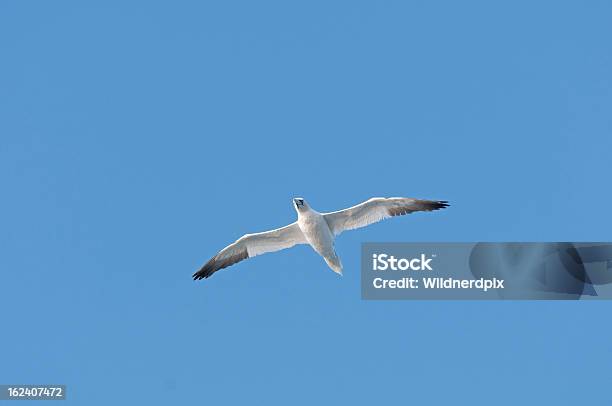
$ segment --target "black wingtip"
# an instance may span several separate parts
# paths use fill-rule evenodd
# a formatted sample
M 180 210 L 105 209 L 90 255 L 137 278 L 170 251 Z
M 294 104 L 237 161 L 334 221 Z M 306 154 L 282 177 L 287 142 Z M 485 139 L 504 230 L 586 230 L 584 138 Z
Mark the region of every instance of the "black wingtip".
M 192 275 L 193 280 L 199 280 L 208 278 L 212 275 L 217 271 L 224 268 L 232 265 L 249 257 L 246 249 L 245 249 L 233 255 L 224 257 L 219 257 L 219 255 L 212 258 L 205 264 L 200 268 L 200 270 Z
M 197 272 L 192 275 L 194 281 L 195 281 L 207 278 L 211 276 L 213 272 L 211 272 L 212 268 L 205 265 Z
M 432 201 L 429 206 L 430 208 L 430 210 L 437 210 L 449 207 L 451 205 L 447 202 L 449 201 Z
M 195 281 L 207 278 L 210 276 L 203 273 L 200 270 L 192 275 L 193 280 Z
M 200 280 L 202 279 L 209 278 L 218 268 L 214 266 L 216 265 L 215 257 L 213 257 L 202 266 L 197 272 L 192 275 L 194 281 Z

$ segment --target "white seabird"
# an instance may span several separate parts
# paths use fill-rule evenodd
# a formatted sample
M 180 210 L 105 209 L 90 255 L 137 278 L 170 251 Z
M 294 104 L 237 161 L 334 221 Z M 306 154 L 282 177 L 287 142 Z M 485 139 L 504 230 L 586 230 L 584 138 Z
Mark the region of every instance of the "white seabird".
M 293 201 L 298 217 L 297 221 L 279 229 L 258 233 L 245 235 L 216 254 L 193 275 L 194 281 L 209 277 L 218 270 L 232 265 L 238 262 L 264 253 L 277 251 L 288 248 L 298 244 L 309 244 L 326 262 L 333 271 L 342 275 L 342 264 L 335 251 L 334 244 L 335 237 L 344 231 L 363 227 L 390 217 L 403 215 L 418 211 L 432 211 L 448 207 L 447 201 L 418 200 L 420 199 L 395 197 L 396 198 L 373 198 L 355 206 L 343 210 L 327 213 L 319 213 L 312 209 L 303 198 L 294 198 Z

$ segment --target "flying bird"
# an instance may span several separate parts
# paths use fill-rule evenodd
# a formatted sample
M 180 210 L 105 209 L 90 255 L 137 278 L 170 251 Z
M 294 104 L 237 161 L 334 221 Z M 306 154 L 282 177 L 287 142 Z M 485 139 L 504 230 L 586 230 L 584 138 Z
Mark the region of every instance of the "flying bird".
M 245 235 L 219 252 L 201 267 L 193 276 L 194 281 L 207 278 L 219 270 L 251 257 L 292 247 L 298 244 L 309 244 L 325 261 L 330 268 L 335 272 L 342 275 L 342 265 L 334 247 L 335 237 L 345 231 L 363 227 L 390 217 L 404 215 L 419 211 L 432 211 L 448 207 L 448 202 L 396 197 L 394 198 L 373 198 L 355 206 L 343 210 L 327 213 L 320 213 L 312 209 L 308 203 L 302 198 L 293 198 L 293 204 L 298 216 L 297 221 L 284 227 L 269 231 Z

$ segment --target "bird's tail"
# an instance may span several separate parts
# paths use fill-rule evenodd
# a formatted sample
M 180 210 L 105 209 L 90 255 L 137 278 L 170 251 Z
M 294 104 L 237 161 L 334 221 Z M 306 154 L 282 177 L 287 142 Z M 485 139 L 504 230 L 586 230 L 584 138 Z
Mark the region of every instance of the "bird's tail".
M 324 257 L 324 259 L 328 266 L 336 273 L 342 276 L 343 274 L 343 269 L 342 264 L 338 256 L 334 254 L 333 256 Z

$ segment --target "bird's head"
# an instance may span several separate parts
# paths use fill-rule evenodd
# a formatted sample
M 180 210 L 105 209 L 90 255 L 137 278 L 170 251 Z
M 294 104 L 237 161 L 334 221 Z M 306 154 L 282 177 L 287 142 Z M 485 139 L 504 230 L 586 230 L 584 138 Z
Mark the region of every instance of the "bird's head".
M 293 198 L 294 207 L 298 213 L 306 211 L 309 209 L 309 206 L 305 199 L 301 198 L 297 197 L 299 198 Z

